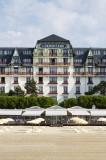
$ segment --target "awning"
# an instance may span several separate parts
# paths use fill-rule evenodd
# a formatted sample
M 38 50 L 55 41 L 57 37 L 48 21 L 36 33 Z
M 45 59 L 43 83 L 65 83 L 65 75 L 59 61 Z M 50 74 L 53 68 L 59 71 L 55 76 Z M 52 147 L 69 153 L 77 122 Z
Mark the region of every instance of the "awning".
M 8 116 L 12 115 L 10 116 L 15 115 L 13 116 L 17 115 L 15 116 L 21 115 L 23 110 L 11 109 L 6 110 L 8 109 L 0 109 L 0 115 L 10 115 Z
M 24 116 L 41 116 L 41 114 L 45 111 L 43 110 L 27 110 L 21 115 Z
M 89 116 L 90 114 L 88 111 L 84 110 L 68 110 L 70 114 L 71 113 L 72 115 L 85 116 Z
M 93 111 L 90 110 L 91 117 L 92 116 L 106 116 L 106 110 L 104 109 L 105 110 L 101 110 L 97 109 L 99 110 L 91 110 Z
M 51 110 L 46 110 L 46 116 L 67 116 L 67 110 L 55 110 L 49 109 Z

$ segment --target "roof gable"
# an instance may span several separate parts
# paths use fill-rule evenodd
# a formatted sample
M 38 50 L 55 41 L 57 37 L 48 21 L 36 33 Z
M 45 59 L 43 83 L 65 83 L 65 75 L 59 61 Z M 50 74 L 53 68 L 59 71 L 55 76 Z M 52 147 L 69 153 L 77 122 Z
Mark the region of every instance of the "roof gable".
M 69 40 L 67 40 L 54 34 L 51 35 L 46 37 L 42 39 L 38 40 L 38 42 L 69 42 Z

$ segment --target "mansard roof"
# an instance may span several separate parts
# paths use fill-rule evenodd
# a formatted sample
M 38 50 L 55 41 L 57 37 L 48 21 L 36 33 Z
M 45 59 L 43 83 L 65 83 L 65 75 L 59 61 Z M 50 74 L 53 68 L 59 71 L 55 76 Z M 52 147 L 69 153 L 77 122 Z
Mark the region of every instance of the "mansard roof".
M 54 34 L 51 35 L 46 37 L 42 39 L 38 40 L 38 42 L 69 42 L 69 40 L 65 39 Z
M 4 47 L 0 47 L 0 59 L 6 59 L 6 61 L 5 65 L 9 65 L 11 62 L 12 58 L 14 54 L 17 55 L 19 55 L 21 62 L 23 62 L 23 59 L 31 59 L 31 64 L 33 61 L 33 55 L 32 57 L 34 48 L 16 48 Z M 30 54 L 26 55 L 22 52 L 25 51 L 31 51 Z M 11 53 L 5 53 L 5 51 L 11 51 Z M 1 52 L 2 50 L 2 54 Z
M 99 65 L 99 63 L 97 63 L 103 59 L 106 59 L 106 55 L 104 55 L 103 51 L 106 51 L 106 48 L 88 48 L 90 49 L 86 48 L 73 48 L 73 50 L 75 57 L 74 55 L 74 60 L 79 59 L 83 62 L 79 63 L 83 65 L 85 63 L 89 53 L 91 50 L 92 54 L 93 58 L 94 58 L 95 64 Z M 83 53 L 78 55 L 76 55 L 75 51 L 83 51 Z M 93 50 L 94 51 L 100 51 L 100 54 L 96 54 L 98 55 L 94 54 Z M 76 65 L 77 67 L 77 62 Z

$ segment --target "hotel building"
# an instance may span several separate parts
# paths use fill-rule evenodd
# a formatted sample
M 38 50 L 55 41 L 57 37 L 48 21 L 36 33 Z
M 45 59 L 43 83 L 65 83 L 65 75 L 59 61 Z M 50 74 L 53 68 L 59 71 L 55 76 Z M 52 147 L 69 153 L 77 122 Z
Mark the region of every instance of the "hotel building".
M 39 90 L 39 96 L 48 96 L 52 97 L 59 102 L 60 102 L 68 98 L 75 97 L 82 95 L 86 92 L 91 90 L 93 86 L 101 82 L 102 81 L 106 81 L 106 48 L 75 48 L 71 45 L 69 40 L 60 37 L 56 35 L 51 35 L 47 37 L 37 41 L 35 48 L 0 48 L 0 89 L 6 93 L 11 89 L 14 90 L 19 84 L 25 91 L 24 85 L 33 77 L 36 82 L 37 82 L 37 86 Z

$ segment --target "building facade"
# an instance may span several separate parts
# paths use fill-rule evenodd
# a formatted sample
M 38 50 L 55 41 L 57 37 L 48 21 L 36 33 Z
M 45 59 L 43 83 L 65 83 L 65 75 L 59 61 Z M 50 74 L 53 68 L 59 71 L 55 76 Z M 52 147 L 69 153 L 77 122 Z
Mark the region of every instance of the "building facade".
M 55 35 L 52 35 L 37 41 L 35 48 L 0 48 L 0 89 L 6 93 L 11 89 L 14 90 L 19 84 L 25 91 L 24 85 L 33 77 L 36 82 L 37 82 L 37 86 L 39 90 L 39 96 L 50 96 L 59 102 L 71 97 L 77 97 L 84 94 L 86 92 L 91 90 L 93 86 L 101 82 L 102 81 L 106 81 L 106 48 L 73 48 L 69 40 L 67 40 Z

